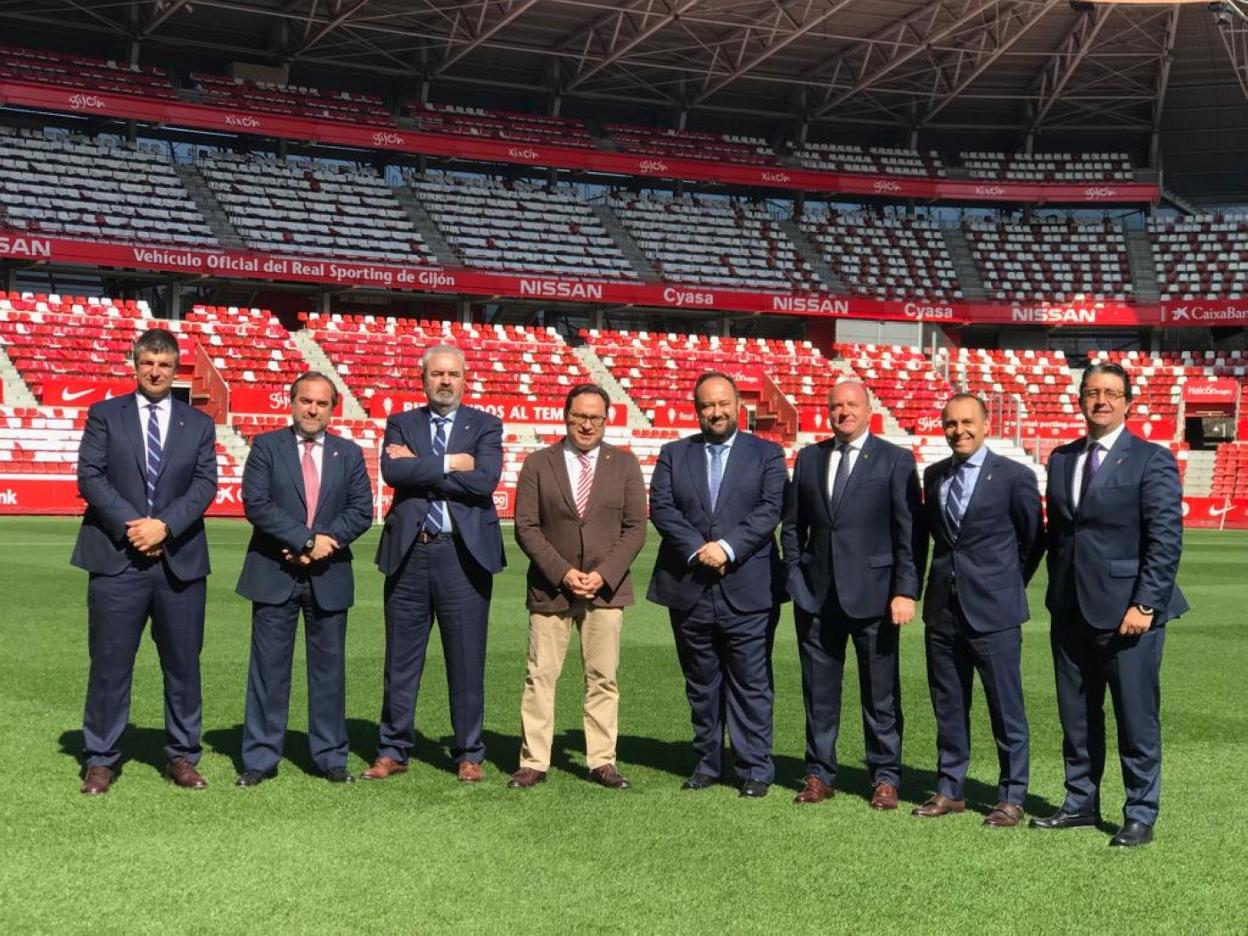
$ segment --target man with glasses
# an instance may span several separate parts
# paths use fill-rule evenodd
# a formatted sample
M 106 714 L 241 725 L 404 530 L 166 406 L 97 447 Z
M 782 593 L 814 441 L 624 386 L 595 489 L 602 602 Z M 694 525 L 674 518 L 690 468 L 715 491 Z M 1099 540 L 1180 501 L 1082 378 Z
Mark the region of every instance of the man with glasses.
M 1166 622 L 1189 609 L 1175 582 L 1182 546 L 1182 491 L 1177 464 L 1170 450 L 1135 437 L 1124 426 L 1133 393 L 1125 370 L 1114 363 L 1090 365 L 1081 376 L 1080 405 L 1088 430 L 1087 437 L 1055 449 L 1048 464 L 1047 502 L 1048 606 L 1052 619 L 1051 640 L 1063 737 L 1066 797 L 1057 813 L 1030 822 L 1037 829 L 1095 827 L 1100 821 L 1100 786 L 1106 758 L 1104 695 L 1110 689 L 1118 730 L 1118 747 L 1126 795 L 1123 826 L 1110 840 L 1111 847 L 1140 846 L 1152 841 L 1159 803 L 1161 746 L 1159 677 Z
M 623 608 L 634 603 L 630 566 L 645 542 L 647 517 L 644 482 L 637 456 L 603 441 L 610 404 L 609 394 L 595 384 L 580 384 L 568 393 L 563 411 L 568 435 L 558 442 L 527 457 L 520 472 L 516 496 L 515 539 L 529 560 L 527 606 L 530 613 L 527 667 L 521 704 L 522 740 L 519 769 L 510 777 L 509 788 L 529 788 L 545 780 L 551 762 L 555 709 L 555 691 L 573 628 L 579 631 L 585 679 L 583 718 L 589 778 L 608 789 L 628 789 L 629 783 L 616 769 L 619 691 L 617 676 Z

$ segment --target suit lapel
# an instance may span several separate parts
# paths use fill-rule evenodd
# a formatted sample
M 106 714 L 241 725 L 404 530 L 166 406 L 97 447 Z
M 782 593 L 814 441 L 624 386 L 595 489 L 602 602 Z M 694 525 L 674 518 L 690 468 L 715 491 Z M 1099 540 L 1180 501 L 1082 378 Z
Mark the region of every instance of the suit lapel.
M 995 454 L 989 451 L 978 470 L 978 476 L 962 518 L 959 533 L 966 527 L 976 503 L 981 499 L 981 493 L 988 490 L 988 485 L 992 482 L 994 466 Z
M 282 464 L 289 475 L 293 486 L 297 492 L 306 510 L 307 498 L 302 472 L 299 437 L 292 429 L 286 434 L 286 438 L 279 440 L 278 449 L 278 462 Z
M 712 513 L 707 472 L 707 464 L 706 445 L 700 435 L 687 443 L 685 455 L 686 466 L 704 509 L 709 517 Z
M 576 509 L 572 478 L 569 473 L 564 448 L 567 442 L 561 442 L 551 450 L 552 471 L 568 508 L 574 516 L 579 516 Z M 596 472 L 592 482 L 595 489 L 598 485 L 598 476 Z M 598 462 L 601 466 L 601 451 Z M 591 489 L 591 503 L 593 498 L 593 493 Z
M 861 481 L 873 467 L 872 455 L 877 445 L 875 437 L 867 433 L 862 447 L 856 459 L 851 464 L 851 470 L 839 502 L 832 514 L 833 520 L 840 513 L 842 508 L 854 495 Z M 830 491 L 829 492 L 828 503 L 831 508 Z M 842 457 L 847 457 L 843 452 Z
M 829 481 L 829 472 L 831 457 L 834 450 L 834 442 L 830 440 L 819 444 L 817 451 L 818 455 L 816 459 L 816 476 L 815 481 L 825 513 L 829 522 L 833 519 L 831 509 Z
M 131 443 L 130 448 L 134 453 L 138 469 L 141 477 L 146 481 L 146 449 L 143 431 L 140 424 L 141 416 L 137 392 L 131 395 L 127 403 L 122 406 L 121 414 L 123 430 L 127 435 Z
M 1069 506 L 1072 518 L 1077 512 L 1074 496 L 1077 480 L 1075 476 L 1075 470 L 1079 460 L 1077 451 L 1063 454 L 1066 464 L 1062 466 L 1067 495 L 1066 501 Z
M 321 512 L 328 499 L 327 495 L 341 482 L 343 467 L 343 460 L 341 456 L 342 446 L 340 439 L 336 436 L 327 433 L 325 437 L 319 487 L 317 513 L 315 519 L 319 518 Z
M 1080 510 L 1082 511 L 1084 504 L 1096 495 L 1102 487 L 1109 483 L 1106 479 L 1114 473 L 1117 467 L 1124 462 L 1129 455 L 1134 438 L 1124 429 L 1111 449 L 1104 453 L 1100 467 L 1089 483 L 1088 489 L 1080 501 Z
M 726 460 L 723 466 L 720 485 L 720 496 L 715 505 L 712 516 L 718 513 L 724 501 L 724 494 L 735 477 L 742 469 L 738 466 L 745 456 L 743 438 L 744 434 L 739 430 L 732 445 L 725 453 Z M 707 486 L 707 495 L 709 504 L 709 480 Z
M 461 406 L 456 410 L 454 419 L 450 427 L 450 432 L 447 439 L 446 454 L 453 454 L 461 451 L 465 448 L 464 441 L 470 432 L 474 430 L 475 419 L 471 416 L 465 408 Z M 429 445 L 432 449 L 432 441 Z
M 171 399 L 169 424 L 162 447 L 161 464 L 156 479 L 158 484 L 168 465 L 182 448 L 181 440 L 185 430 L 185 422 L 186 416 L 185 405 L 176 400 Z

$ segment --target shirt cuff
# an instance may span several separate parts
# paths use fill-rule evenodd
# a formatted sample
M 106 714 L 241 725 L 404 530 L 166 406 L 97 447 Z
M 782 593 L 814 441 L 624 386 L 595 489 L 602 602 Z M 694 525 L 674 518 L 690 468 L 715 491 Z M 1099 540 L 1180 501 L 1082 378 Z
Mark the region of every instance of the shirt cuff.
M 730 561 L 735 562 L 735 553 L 727 541 L 723 539 L 720 539 L 715 542 L 724 550 Z
M 443 463 L 443 473 L 448 474 L 452 472 L 450 461 L 451 456 L 448 452 L 448 454 L 444 454 Z

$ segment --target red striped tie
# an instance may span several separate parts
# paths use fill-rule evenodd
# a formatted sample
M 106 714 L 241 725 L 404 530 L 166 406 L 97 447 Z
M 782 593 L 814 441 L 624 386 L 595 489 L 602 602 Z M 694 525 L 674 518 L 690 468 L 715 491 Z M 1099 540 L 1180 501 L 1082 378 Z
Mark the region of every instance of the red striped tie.
M 580 471 L 575 497 L 576 507 L 579 515 L 583 518 L 585 514 L 592 485 L 593 475 L 593 466 L 588 453 L 581 452 L 578 456 Z

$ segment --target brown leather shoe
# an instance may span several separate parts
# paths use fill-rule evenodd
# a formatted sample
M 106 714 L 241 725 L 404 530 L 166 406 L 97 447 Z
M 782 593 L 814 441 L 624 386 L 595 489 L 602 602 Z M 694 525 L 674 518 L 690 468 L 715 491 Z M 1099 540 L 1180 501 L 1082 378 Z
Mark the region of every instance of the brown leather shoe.
M 955 800 L 940 794 L 935 794 L 924 803 L 912 810 L 912 815 L 927 818 L 937 817 L 953 813 L 963 813 L 966 809 L 964 800 Z
M 1018 825 L 1024 817 L 1024 811 L 1022 805 L 1006 802 L 1000 802 L 988 814 L 984 820 L 984 825 L 1000 828 L 1006 828 Z
M 387 756 L 383 755 L 377 757 L 371 766 L 360 774 L 363 779 L 374 780 L 383 780 L 393 775 L 407 772 L 408 768 L 406 764 L 400 763 Z
M 467 761 L 463 761 L 458 764 L 457 773 L 458 781 L 466 783 L 477 783 L 483 781 L 483 771 L 480 763 Z
M 95 766 L 87 768 L 81 788 L 81 793 L 85 795 L 99 795 L 108 792 L 114 777 L 113 770 L 107 766 Z
M 202 789 L 206 787 L 206 782 L 190 761 L 184 758 L 179 758 L 169 763 L 165 769 L 165 775 L 179 787 L 189 789 Z
M 815 775 L 807 775 L 804 779 L 804 786 L 794 799 L 794 804 L 814 804 L 819 803 L 833 796 L 835 792 L 834 787 L 824 782 Z
M 522 767 L 512 774 L 507 784 L 508 788 L 519 789 L 528 789 L 546 780 L 546 773 L 529 767 Z
M 890 810 L 898 808 L 898 791 L 895 786 L 886 782 L 882 782 L 875 785 L 870 804 L 871 808 L 879 810 Z
M 618 772 L 614 764 L 606 764 L 589 771 L 589 776 L 592 781 L 610 789 L 625 790 L 631 787 L 630 782 Z

